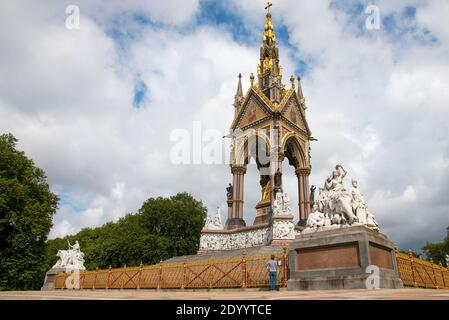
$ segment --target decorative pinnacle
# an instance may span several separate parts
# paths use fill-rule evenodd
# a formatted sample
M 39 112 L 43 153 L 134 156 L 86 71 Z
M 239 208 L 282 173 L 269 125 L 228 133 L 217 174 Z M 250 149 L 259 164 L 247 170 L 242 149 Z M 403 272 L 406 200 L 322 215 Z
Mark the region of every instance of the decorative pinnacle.
M 270 12 L 270 8 L 272 5 L 272 3 L 268 2 L 267 3 L 267 4 L 265 8 L 266 11 L 267 9 L 267 14 L 271 13 Z
M 297 77 L 298 83 L 298 91 L 297 89 L 298 93 L 297 91 L 298 96 L 300 99 L 304 99 L 304 96 L 302 90 L 301 81 L 301 77 L 299 76 Z
M 242 76 L 241 73 L 239 73 L 238 77 L 239 81 L 238 79 L 238 84 L 237 89 L 236 96 L 239 96 L 237 97 L 243 96 L 243 92 L 241 80 Z
M 293 75 L 291 75 L 290 79 L 292 87 L 293 89 L 294 87 L 295 79 Z
M 250 79 L 251 86 L 253 86 L 254 82 L 254 78 L 255 79 L 253 72 L 252 74 L 251 72 Z
M 276 41 L 276 36 L 273 29 L 273 25 L 271 17 L 270 8 L 273 5 L 269 2 L 268 2 L 266 7 L 264 8 L 267 10 L 265 26 L 265 30 L 263 36 L 263 40 L 268 42 L 270 44 Z

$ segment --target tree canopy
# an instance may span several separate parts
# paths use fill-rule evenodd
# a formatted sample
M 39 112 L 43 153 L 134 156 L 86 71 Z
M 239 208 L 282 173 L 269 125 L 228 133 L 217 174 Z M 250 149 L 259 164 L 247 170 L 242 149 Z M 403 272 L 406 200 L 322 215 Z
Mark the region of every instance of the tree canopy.
M 435 263 L 442 263 L 442 264 L 447 266 L 446 263 L 445 255 L 449 253 L 449 227 L 447 227 L 447 234 L 445 238 L 440 242 L 434 243 L 427 243 L 422 249 L 425 253 L 428 259 L 432 259 Z
M 87 269 L 129 266 L 136 266 L 142 263 L 147 265 L 157 263 L 161 260 L 175 256 L 195 254 L 198 249 L 200 236 L 207 210 L 200 201 L 195 200 L 192 196 L 186 193 L 180 193 L 168 198 L 159 197 L 146 200 L 136 214 L 129 214 L 115 222 L 110 222 L 100 227 L 83 229 L 77 234 L 48 241 L 47 259 L 45 263 L 48 269 L 55 263 L 57 250 L 67 248 L 67 241 L 73 242 L 77 239 L 85 256 L 85 265 Z
M 24 152 L 16 150 L 17 139 L 11 134 L 0 135 L 0 290 L 13 290 L 36 289 L 42 285 L 42 276 L 47 271 L 43 267 L 42 262 L 45 256 L 46 240 L 52 226 L 52 218 L 56 211 L 58 199 L 56 195 L 51 192 L 47 183 L 44 171 L 34 165 L 33 161 L 27 158 Z

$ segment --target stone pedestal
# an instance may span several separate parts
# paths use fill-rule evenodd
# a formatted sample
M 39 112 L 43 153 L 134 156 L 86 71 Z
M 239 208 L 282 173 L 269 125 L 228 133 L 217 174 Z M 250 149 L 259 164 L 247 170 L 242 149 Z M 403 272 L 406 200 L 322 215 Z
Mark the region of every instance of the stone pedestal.
M 286 247 L 291 241 L 295 239 L 295 226 L 293 220 L 293 215 L 275 215 L 272 219 L 272 240 L 271 245 L 280 245 Z
M 297 236 L 289 245 L 289 260 L 290 278 L 288 282 L 288 290 L 317 290 L 340 289 L 367 289 L 367 280 L 375 275 L 368 271 L 373 268 L 368 266 L 377 266 L 379 271 L 378 282 L 380 288 L 402 288 L 403 284 L 399 277 L 394 249 L 395 245 L 384 235 L 363 226 L 341 226 L 324 231 L 303 233 Z
M 237 229 L 246 227 L 246 223 L 243 219 L 239 218 L 233 218 L 229 219 L 229 217 L 226 222 L 226 229 L 229 230 Z
M 46 274 L 43 286 L 42 285 L 41 291 L 54 290 L 54 285 L 56 277 L 57 274 L 63 272 L 67 270 L 64 268 L 51 268 Z
M 256 205 L 256 216 L 253 225 L 258 225 L 266 223 L 270 220 L 271 208 L 271 204 L 270 202 L 266 202 L 264 203 L 260 203 Z

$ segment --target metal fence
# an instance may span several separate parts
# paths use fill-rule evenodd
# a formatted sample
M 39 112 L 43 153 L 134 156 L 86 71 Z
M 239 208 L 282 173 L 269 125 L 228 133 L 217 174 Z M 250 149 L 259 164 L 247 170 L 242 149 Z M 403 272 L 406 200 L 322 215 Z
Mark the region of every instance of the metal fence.
M 440 264 L 436 264 L 431 261 L 424 260 L 414 257 L 410 251 L 408 254 L 397 252 L 397 263 L 400 277 L 405 286 L 439 289 L 449 289 L 449 268 L 444 267 Z
M 79 272 L 79 289 L 203 289 L 226 288 L 246 288 L 269 287 L 269 278 L 266 263 L 272 254 L 252 256 L 247 256 L 244 251 L 241 257 L 222 259 L 211 259 L 196 261 L 187 261 L 172 263 L 161 263 L 157 265 L 100 270 Z M 437 264 L 414 257 L 412 253 L 406 254 L 397 251 L 397 264 L 400 277 L 405 286 L 440 289 L 449 289 L 449 269 Z M 285 248 L 284 252 L 275 254 L 276 259 L 281 262 L 276 281 L 278 287 L 286 287 L 288 278 L 288 256 Z M 56 276 L 55 283 L 55 289 L 63 289 L 67 287 L 66 283 L 70 274 L 66 273 L 61 273 Z
M 202 289 L 225 288 L 244 288 L 269 287 L 269 275 L 265 264 L 270 258 L 271 254 L 252 256 L 247 256 L 244 251 L 240 257 L 224 259 L 210 259 L 198 261 L 186 261 L 175 263 L 162 263 L 158 265 L 124 268 L 89 271 L 79 272 L 79 289 Z M 279 287 L 286 287 L 288 274 L 288 255 L 284 248 L 284 252 L 275 254 L 276 259 L 280 262 L 276 280 Z M 56 276 L 55 283 L 55 289 L 63 289 L 67 287 L 66 282 L 71 274 L 61 273 Z

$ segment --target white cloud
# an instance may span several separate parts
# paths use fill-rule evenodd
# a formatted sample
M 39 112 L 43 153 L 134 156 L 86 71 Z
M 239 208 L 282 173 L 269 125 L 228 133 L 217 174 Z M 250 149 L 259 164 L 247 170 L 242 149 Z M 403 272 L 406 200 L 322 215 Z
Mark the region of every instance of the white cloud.
M 350 176 L 357 178 L 372 210 L 388 235 L 400 245 L 419 248 L 427 241 L 435 241 L 442 238 L 449 223 L 449 203 L 440 191 L 448 189 L 447 168 L 443 165 L 448 161 L 449 90 L 448 53 L 449 43 L 445 15 L 447 4 L 440 1 L 378 1 L 382 17 L 392 16 L 398 28 L 390 34 L 387 24 L 377 31 L 354 32 L 365 18 L 362 9 L 358 17 L 353 10 L 359 1 L 344 2 L 328 1 L 285 1 L 275 2 L 273 10 L 275 16 L 281 17 L 290 33 L 289 41 L 298 49 L 301 58 L 310 61 L 307 74 L 303 78 L 303 87 L 308 107 L 307 116 L 313 135 L 320 140 L 312 144 L 312 184 L 322 183 L 335 163 L 346 165 Z M 253 2 L 239 5 L 243 15 L 261 14 L 260 3 Z M 412 23 L 413 17 L 404 15 L 405 9 L 416 5 L 416 20 Z M 426 30 L 438 41 L 422 41 Z
M 18 1 L 0 3 L 0 128 L 15 134 L 20 140 L 19 146 L 47 172 L 53 189 L 68 199 L 56 216 L 52 236 L 59 236 L 102 223 L 136 211 L 149 196 L 167 196 L 184 190 L 203 200 L 212 212 L 220 205 L 225 219 L 225 188 L 232 179 L 228 165 L 173 165 L 169 163 L 170 132 L 178 127 L 191 131 L 194 120 L 201 120 L 204 131 L 212 128 L 226 133 L 233 116 L 232 103 L 239 71 L 243 73 L 244 89 L 248 88 L 248 75 L 256 69 L 258 58 L 258 44 L 246 45 L 236 42 L 228 31 L 218 26 L 194 26 L 199 1 L 180 2 L 133 1 L 129 2 L 109 1 L 106 7 L 101 0 L 79 1 L 82 17 L 80 31 L 69 31 L 64 26 L 64 3 L 53 1 L 45 5 Z M 281 48 L 281 62 L 288 76 L 295 68 L 295 57 L 310 62 L 302 83 L 308 107 L 307 116 L 313 135 L 320 140 L 312 144 L 312 184 L 319 185 L 337 162 L 346 165 L 350 177 L 357 178 L 370 207 L 386 233 L 400 245 L 418 248 L 428 240 L 439 240 L 448 224 L 449 203 L 443 195 L 448 192 L 449 130 L 449 73 L 447 68 L 449 43 L 444 13 L 448 5 L 437 1 L 417 1 L 415 29 L 397 39 L 384 29 L 355 35 L 356 26 L 365 18 L 352 16 L 330 1 L 278 1 L 272 9 L 275 27 L 286 24 L 292 48 Z M 229 7 L 244 18 L 245 28 L 260 38 L 264 11 L 259 1 L 238 1 Z M 255 205 L 260 198 L 259 180 L 256 168 L 250 168 L 245 178 L 245 219 L 252 224 Z M 397 20 L 410 1 L 379 1 L 381 14 L 392 14 Z M 145 82 L 148 91 L 140 110 L 132 106 L 136 77 Z M 292 168 L 286 168 L 284 181 L 293 203 L 297 203 L 296 183 Z M 112 27 L 138 36 L 127 38 L 126 49 L 119 47 L 109 32 Z M 135 13 L 149 16 L 155 24 L 140 24 L 128 16 Z M 425 28 L 437 41 L 422 41 Z M 400 28 L 410 25 L 404 21 Z
M 72 224 L 67 220 L 63 220 L 60 222 L 53 228 L 50 236 L 53 237 L 65 237 L 63 236 L 70 234 L 72 234 L 77 231 L 76 230 Z

